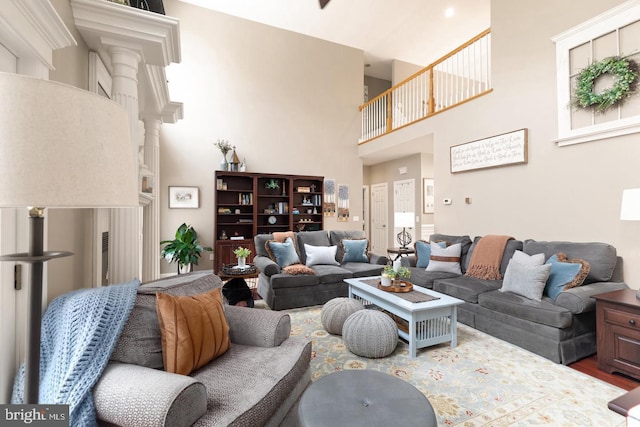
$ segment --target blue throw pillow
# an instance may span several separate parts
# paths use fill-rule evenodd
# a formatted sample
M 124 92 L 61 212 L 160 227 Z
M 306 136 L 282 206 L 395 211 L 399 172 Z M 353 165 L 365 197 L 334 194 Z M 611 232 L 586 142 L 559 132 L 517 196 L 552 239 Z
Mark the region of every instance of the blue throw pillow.
M 268 241 L 266 247 L 272 258 L 281 268 L 294 264 L 300 263 L 300 261 L 291 237 L 287 237 L 287 239 L 282 243 L 275 241 Z
M 428 266 L 431 254 L 431 250 L 430 243 L 422 240 L 417 240 L 414 246 L 416 251 L 416 268 L 425 268 Z M 446 241 L 435 242 L 442 248 L 446 248 Z
M 551 264 L 551 268 L 548 280 L 545 286 L 544 293 L 551 298 L 555 300 L 559 294 L 563 291 L 565 287 L 573 281 L 577 277 L 580 272 L 582 265 L 578 263 L 568 263 L 559 261 L 557 255 L 554 255 L 547 260 L 546 264 Z
M 343 239 L 341 243 L 343 247 L 344 254 L 342 259 L 342 263 L 353 262 L 369 262 L 369 259 L 367 255 L 368 243 L 368 239 L 359 239 L 355 240 Z

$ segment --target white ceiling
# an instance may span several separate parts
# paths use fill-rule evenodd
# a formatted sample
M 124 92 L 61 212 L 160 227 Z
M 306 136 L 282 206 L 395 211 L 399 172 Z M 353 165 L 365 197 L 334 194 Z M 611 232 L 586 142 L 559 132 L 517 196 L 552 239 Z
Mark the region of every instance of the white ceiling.
M 422 66 L 428 65 L 490 26 L 490 0 L 332 0 L 322 11 L 317 0 L 179 0 L 189 3 L 253 21 L 311 36 L 363 50 L 365 54 L 363 68 L 366 75 L 391 80 L 391 60 L 396 59 Z M 453 7 L 454 15 L 445 18 L 445 10 Z M 364 63 L 372 66 L 364 68 Z

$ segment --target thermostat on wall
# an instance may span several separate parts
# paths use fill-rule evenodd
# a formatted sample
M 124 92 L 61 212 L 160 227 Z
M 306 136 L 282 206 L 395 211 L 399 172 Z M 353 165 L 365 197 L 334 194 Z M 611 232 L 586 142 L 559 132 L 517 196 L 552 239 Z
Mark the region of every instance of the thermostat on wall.
M 443 200 L 443 204 L 447 205 L 451 205 L 452 203 L 452 199 L 450 198 L 444 198 Z

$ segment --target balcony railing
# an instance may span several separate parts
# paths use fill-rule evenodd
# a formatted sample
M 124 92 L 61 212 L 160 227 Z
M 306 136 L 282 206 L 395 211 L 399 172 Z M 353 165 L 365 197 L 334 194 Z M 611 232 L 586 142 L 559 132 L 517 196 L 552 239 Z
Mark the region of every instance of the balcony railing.
M 491 51 L 490 28 L 451 52 L 360 107 L 362 115 L 362 132 L 360 144 L 421 120 L 491 92 L 491 66 L 490 59 Z

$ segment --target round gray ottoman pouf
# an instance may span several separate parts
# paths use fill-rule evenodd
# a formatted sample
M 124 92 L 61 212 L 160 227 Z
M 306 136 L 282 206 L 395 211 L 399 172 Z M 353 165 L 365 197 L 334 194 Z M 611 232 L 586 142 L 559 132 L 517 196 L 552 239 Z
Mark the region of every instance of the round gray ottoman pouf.
M 404 427 L 438 427 L 434 410 L 428 399 L 414 386 L 394 376 L 370 370 L 345 370 L 326 375 L 309 385 L 300 398 L 297 414 L 299 427 L 345 426 L 354 427 L 389 426 L 400 425 Z
M 355 313 L 348 317 L 344 324 L 342 333 L 344 343 L 349 351 L 360 356 L 370 358 L 379 358 L 388 356 L 394 351 L 397 345 L 398 337 L 398 330 L 396 324 L 388 315 L 376 310 L 363 310 Z
M 351 298 L 339 297 L 341 298 L 334 298 L 323 305 L 321 313 L 321 323 L 326 331 L 332 334 L 341 335 L 344 323 L 349 316 L 357 311 L 364 310 L 364 306 L 361 302 Z

